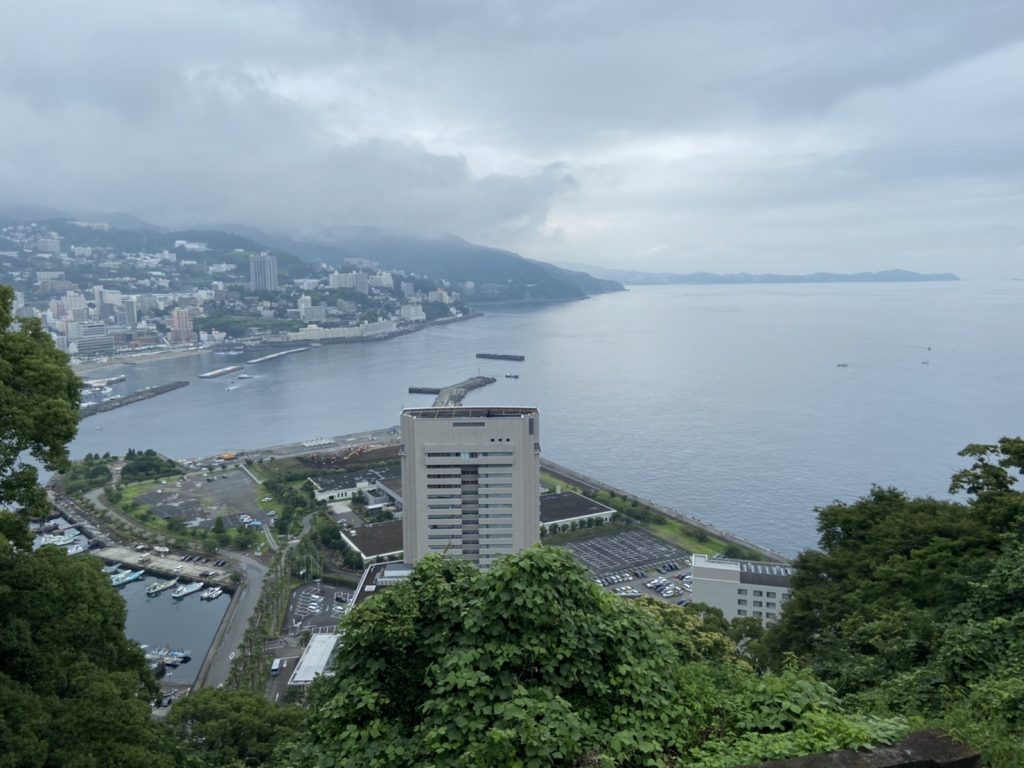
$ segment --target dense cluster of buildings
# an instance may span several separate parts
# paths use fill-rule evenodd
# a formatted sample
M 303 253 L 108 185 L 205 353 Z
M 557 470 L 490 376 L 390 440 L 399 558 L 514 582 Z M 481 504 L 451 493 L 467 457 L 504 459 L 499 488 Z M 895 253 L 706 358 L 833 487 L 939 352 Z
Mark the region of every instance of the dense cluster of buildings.
M 40 318 L 61 349 L 76 356 L 108 356 L 123 352 L 219 342 L 231 337 L 264 341 L 345 341 L 382 336 L 431 319 L 461 315 L 464 308 L 457 304 L 458 294 L 429 278 L 384 270 L 360 259 L 346 272 L 301 261 L 305 275 L 282 283 L 277 253 L 217 250 L 204 242 L 168 239 L 166 248 L 143 251 L 124 250 L 112 245 L 75 245 L 45 225 L 29 223 L 0 227 L 0 281 L 16 286 L 16 315 Z M 115 235 L 104 223 L 76 222 L 85 243 Z

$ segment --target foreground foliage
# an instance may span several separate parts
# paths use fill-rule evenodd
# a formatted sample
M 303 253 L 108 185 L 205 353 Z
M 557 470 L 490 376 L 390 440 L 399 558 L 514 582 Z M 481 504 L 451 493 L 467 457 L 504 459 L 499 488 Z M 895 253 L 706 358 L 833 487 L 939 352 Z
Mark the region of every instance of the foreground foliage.
M 158 768 L 174 765 L 160 731 L 151 723 L 149 703 L 157 689 L 138 645 L 124 636 L 125 606 L 94 558 L 68 556 L 62 549 L 48 545 L 32 553 L 7 548 L 0 556 L 0 766 L 24 768 L 99 768 L 114 764 L 127 767 Z
M 1013 489 L 1024 466 L 1024 439 L 1004 438 L 996 445 L 970 445 L 960 453 L 974 464 L 954 475 L 950 491 L 968 493 L 967 504 L 910 498 L 895 489 L 873 489 L 870 495 L 851 505 L 839 504 L 819 510 L 820 551 L 805 552 L 798 557 L 794 591 L 780 622 L 763 640 L 777 661 L 787 652 L 797 653 L 818 675 L 870 711 L 910 715 L 945 725 L 983 752 L 991 765 L 1019 766 L 1024 728 L 1024 494 Z
M 35 465 L 23 461 L 27 453 L 48 470 L 64 469 L 68 462 L 67 445 L 76 433 L 79 416 L 80 382 L 70 369 L 67 356 L 58 350 L 38 319 L 21 319 L 15 324 L 12 312 L 14 293 L 10 286 L 0 285 L 0 515 L 7 515 L 2 510 L 8 506 L 23 512 L 25 519 L 48 512 L 46 494 L 38 485 L 38 475 Z M 0 521 L 0 534 L 11 540 L 12 523 Z
M 566 551 L 536 547 L 505 559 L 483 575 L 466 563 L 433 557 L 420 562 L 410 580 L 391 588 L 351 613 L 333 677 L 320 679 L 311 694 L 310 736 L 289 751 L 288 765 L 411 766 L 733 765 L 757 757 L 804 754 L 828 747 L 860 745 L 899 736 L 903 722 L 847 716 L 828 687 L 798 670 L 760 677 L 732 654 L 729 640 L 706 630 L 698 617 L 675 609 L 625 601 L 600 590 Z

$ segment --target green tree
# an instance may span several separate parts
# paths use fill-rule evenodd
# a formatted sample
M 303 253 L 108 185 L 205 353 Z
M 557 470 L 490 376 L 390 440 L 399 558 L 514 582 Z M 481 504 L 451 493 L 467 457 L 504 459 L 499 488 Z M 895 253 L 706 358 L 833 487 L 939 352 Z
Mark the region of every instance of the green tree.
M 63 470 L 68 464 L 67 444 L 75 437 L 78 425 L 81 382 L 69 368 L 67 356 L 58 350 L 37 319 L 19 319 L 16 324 L 12 314 L 13 288 L 0 284 L 0 507 L 10 507 L 29 517 L 44 514 L 49 508 L 45 493 L 39 486 L 37 468 L 23 460 L 27 454 L 49 470 Z
M 143 768 L 175 765 L 167 746 L 151 720 L 149 702 L 157 689 L 138 645 L 124 637 L 125 606 L 94 558 L 71 557 L 56 547 L 45 547 L 36 552 L 7 551 L 0 554 L 0 706 L 0 766 L 18 766 L 94 768 L 113 764 Z
M 240 690 L 236 691 L 205 689 L 177 701 L 166 720 L 166 726 L 177 740 L 184 744 L 196 758 L 199 765 L 214 768 L 228 768 L 269 765 L 275 749 L 298 735 L 305 716 L 304 711 L 294 706 L 279 706 L 269 701 L 263 696 Z
M 565 550 L 538 546 L 499 561 L 484 574 L 465 562 L 430 556 L 419 563 L 410 578 L 357 607 L 344 622 L 345 635 L 331 676 L 320 678 L 311 689 L 309 731 L 286 754 L 286 765 L 387 766 L 569 766 L 710 765 L 731 751 L 749 757 L 806 754 L 821 746 L 861 744 L 900 735 L 901 722 L 853 718 L 843 714 L 832 692 L 805 672 L 800 679 L 818 686 L 805 699 L 785 696 L 787 680 L 762 680 L 743 662 L 730 655 L 731 642 L 706 630 L 698 616 L 677 609 L 622 600 L 598 588 Z M 787 714 L 785 720 L 758 722 L 748 694 L 770 684 Z M 746 723 L 764 731 L 764 737 L 737 745 Z

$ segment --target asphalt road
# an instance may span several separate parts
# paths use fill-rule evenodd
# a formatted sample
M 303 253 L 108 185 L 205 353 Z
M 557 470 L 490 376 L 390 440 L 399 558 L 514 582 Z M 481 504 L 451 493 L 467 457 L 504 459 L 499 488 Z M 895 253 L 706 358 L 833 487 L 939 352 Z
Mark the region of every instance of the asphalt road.
M 227 680 L 231 665 L 262 591 L 264 580 L 268 570 L 267 566 L 247 556 L 241 555 L 237 557 L 239 569 L 244 571 L 244 583 L 236 593 L 208 655 L 211 660 L 201 682 L 201 687 L 217 687 Z

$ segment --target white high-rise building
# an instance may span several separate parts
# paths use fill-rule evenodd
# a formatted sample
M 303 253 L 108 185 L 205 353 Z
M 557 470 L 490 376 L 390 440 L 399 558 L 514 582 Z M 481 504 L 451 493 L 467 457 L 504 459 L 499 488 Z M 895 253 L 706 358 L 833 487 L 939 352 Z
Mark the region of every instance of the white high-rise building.
M 401 415 L 403 526 L 404 560 L 413 564 L 428 554 L 437 553 L 470 561 L 486 569 L 499 557 L 520 551 L 539 541 L 539 411 L 535 408 L 506 407 L 408 408 Z

